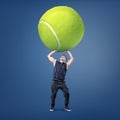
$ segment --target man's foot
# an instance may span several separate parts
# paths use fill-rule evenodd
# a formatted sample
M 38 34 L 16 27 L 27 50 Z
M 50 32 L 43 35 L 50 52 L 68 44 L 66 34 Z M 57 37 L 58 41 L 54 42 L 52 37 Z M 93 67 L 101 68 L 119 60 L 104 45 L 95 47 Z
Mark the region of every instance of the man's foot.
M 53 112 L 54 110 L 54 108 L 52 106 L 49 111 Z
M 65 111 L 70 112 L 72 110 L 68 107 L 65 107 Z

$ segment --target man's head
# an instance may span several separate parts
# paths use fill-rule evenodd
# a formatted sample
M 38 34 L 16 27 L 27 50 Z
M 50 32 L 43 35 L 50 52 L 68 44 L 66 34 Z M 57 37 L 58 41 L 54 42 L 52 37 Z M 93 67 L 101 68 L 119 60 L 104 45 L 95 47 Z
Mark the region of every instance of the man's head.
M 65 63 L 67 59 L 68 58 L 64 55 L 63 54 L 60 58 L 60 62 L 64 62 Z

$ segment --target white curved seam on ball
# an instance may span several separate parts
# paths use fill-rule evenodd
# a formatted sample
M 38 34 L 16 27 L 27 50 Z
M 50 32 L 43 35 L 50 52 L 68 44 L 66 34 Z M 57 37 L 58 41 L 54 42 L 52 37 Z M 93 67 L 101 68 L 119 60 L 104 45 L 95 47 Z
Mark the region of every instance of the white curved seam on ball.
M 49 24 L 46 22 L 41 20 L 40 23 L 43 23 L 48 26 L 48 27 L 54 35 L 58 44 L 58 48 L 57 48 L 59 51 L 60 47 L 60 41 L 56 33 L 50 25 L 51 24 Z

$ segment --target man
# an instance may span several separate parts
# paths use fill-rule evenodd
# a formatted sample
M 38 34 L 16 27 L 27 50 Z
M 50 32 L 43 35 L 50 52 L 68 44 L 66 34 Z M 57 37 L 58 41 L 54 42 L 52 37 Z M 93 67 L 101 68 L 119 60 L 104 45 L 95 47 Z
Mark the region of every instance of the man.
M 50 111 L 54 111 L 55 101 L 56 95 L 59 89 L 61 89 L 64 94 L 65 99 L 64 106 L 66 111 L 71 111 L 68 105 L 69 103 L 69 98 L 70 94 L 69 96 L 69 91 L 67 86 L 65 82 L 65 77 L 67 70 L 72 63 L 74 59 L 74 58 L 71 52 L 70 51 L 66 51 L 68 54 L 70 58 L 67 62 L 67 59 L 65 55 L 63 55 L 61 56 L 59 61 L 54 58 L 53 55 L 53 54 L 57 52 L 58 51 L 54 50 L 52 51 L 48 54 L 48 58 L 50 62 L 52 62 L 54 67 L 53 74 L 53 81 L 51 87 L 51 93 L 52 91 L 51 100 L 51 106 Z

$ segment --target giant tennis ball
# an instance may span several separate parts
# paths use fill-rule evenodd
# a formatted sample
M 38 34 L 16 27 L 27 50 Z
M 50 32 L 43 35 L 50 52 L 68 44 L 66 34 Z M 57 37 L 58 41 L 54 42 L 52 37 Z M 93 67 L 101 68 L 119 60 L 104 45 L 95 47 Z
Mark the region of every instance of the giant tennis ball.
M 54 7 L 45 12 L 40 19 L 38 25 L 38 32 L 41 39 L 45 46 L 52 50 L 64 51 L 69 50 L 73 48 L 79 44 L 82 39 L 82 38 L 84 34 L 84 25 L 83 21 L 81 17 L 73 8 L 66 6 L 57 6 L 55 7 Z

